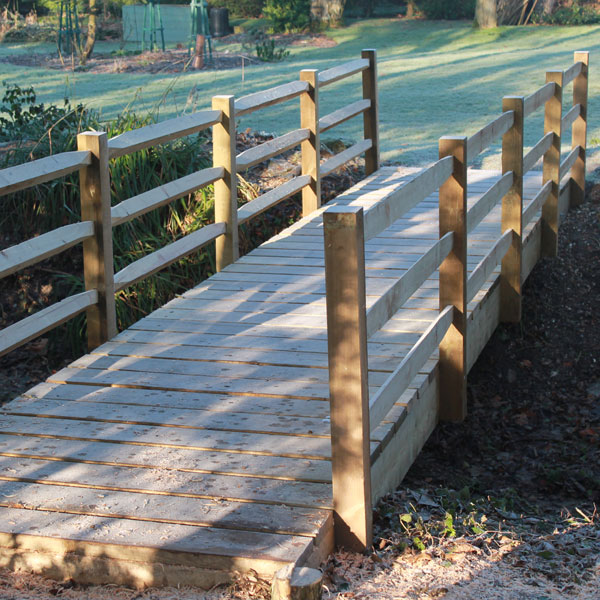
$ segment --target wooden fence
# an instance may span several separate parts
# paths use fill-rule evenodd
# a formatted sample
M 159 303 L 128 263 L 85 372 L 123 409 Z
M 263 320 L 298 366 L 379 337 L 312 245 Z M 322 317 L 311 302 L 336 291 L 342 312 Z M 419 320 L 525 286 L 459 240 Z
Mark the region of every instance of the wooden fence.
M 564 71 L 548 71 L 545 85 L 528 97 L 508 96 L 503 99 L 501 115 L 470 137 L 444 137 L 439 140 L 439 160 L 389 197 L 368 209 L 334 206 L 323 212 L 324 224 L 331 421 L 333 494 L 336 544 L 361 550 L 372 545 L 372 506 L 371 471 L 383 455 L 379 455 L 372 464 L 369 435 L 379 425 L 435 350 L 439 348 L 439 418 L 458 422 L 466 417 L 467 333 L 467 306 L 500 264 L 500 320 L 515 323 L 521 319 L 522 243 L 523 229 L 541 209 L 541 255 L 556 255 L 560 208 L 580 204 L 584 197 L 588 68 L 588 52 L 576 52 L 574 65 Z M 435 191 L 439 189 L 439 240 L 367 311 L 365 293 L 365 244 Z M 439 269 L 439 315 L 373 396 L 369 396 L 367 341 L 386 323 L 433 273 Z M 467 211 L 467 166 L 475 157 L 502 136 L 502 177 Z M 467 277 L 467 236 L 500 200 L 502 204 L 501 237 Z M 544 135 L 525 156 L 523 149 L 524 119 L 540 107 L 545 106 Z M 527 206 L 523 206 L 523 176 L 543 157 L 543 186 Z M 562 115 L 563 88 L 573 81 L 573 107 Z M 572 128 L 571 151 L 561 162 L 561 140 L 567 129 Z
M 4 329 L 0 338 L 0 356 L 22 345 L 84 311 L 87 315 L 88 349 L 92 349 L 117 335 L 115 293 L 155 273 L 215 240 L 217 271 L 239 258 L 238 226 L 294 194 L 302 192 L 303 214 L 311 213 L 321 205 L 321 179 L 364 152 L 367 175 L 379 169 L 376 50 L 363 50 L 361 58 L 321 72 L 309 69 L 301 71 L 299 80 L 236 99 L 232 96 L 213 97 L 212 109 L 176 118 L 127 132 L 110 139 L 103 132 L 85 132 L 77 137 L 78 150 L 59 154 L 0 171 L 0 197 L 80 171 L 81 222 L 59 228 L 0 252 L 0 279 L 83 242 L 85 291 L 58 302 Z M 111 206 L 109 160 L 211 128 L 213 133 L 213 166 L 172 181 Z M 194 192 L 214 183 L 215 222 L 145 256 L 115 274 L 113 266 L 112 228 Z M 299 97 L 301 128 L 236 154 L 236 121 L 238 117 Z M 301 146 L 302 174 L 239 208 L 237 204 L 237 173 L 298 146 Z M 320 156 L 320 134 L 352 118 L 363 114 L 365 139 L 322 163 Z M 359 73 L 362 77 L 363 98 L 322 117 L 319 112 L 319 88 Z

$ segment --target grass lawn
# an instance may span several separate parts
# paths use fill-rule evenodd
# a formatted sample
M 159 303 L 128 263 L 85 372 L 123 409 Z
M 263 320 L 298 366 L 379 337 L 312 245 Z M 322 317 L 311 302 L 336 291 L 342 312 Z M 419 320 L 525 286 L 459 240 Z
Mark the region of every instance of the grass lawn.
M 174 74 L 155 74 L 60 72 L 2 64 L 0 79 L 25 85 L 34 85 L 40 99 L 46 102 L 61 102 L 66 92 L 72 100 L 98 108 L 106 119 L 129 107 L 141 112 L 158 108 L 161 120 L 185 111 L 191 89 L 195 88 L 194 104 L 199 108 L 209 107 L 211 95 L 228 94 L 239 96 L 296 79 L 301 68 L 323 69 L 359 57 L 361 48 L 377 47 L 379 60 L 380 130 L 383 160 L 416 165 L 433 161 L 437 156 L 437 139 L 443 135 L 470 135 L 500 112 L 502 95 L 528 94 L 544 83 L 546 69 L 566 68 L 571 63 L 573 50 L 590 50 L 591 56 L 589 143 L 591 152 L 600 145 L 600 79 L 596 75 L 596 64 L 600 64 L 600 26 L 566 27 L 509 27 L 485 31 L 474 30 L 468 22 L 405 21 L 398 19 L 376 19 L 351 23 L 348 27 L 330 32 L 338 45 L 330 48 L 293 47 L 291 57 L 286 62 L 246 67 L 243 80 L 241 69 Z M 241 118 L 240 126 L 280 133 L 297 127 L 299 123 L 298 100 Z M 322 114 L 359 97 L 360 85 L 357 77 L 327 87 L 321 94 Z M 325 134 L 325 140 L 331 136 L 355 139 L 362 135 L 360 120 L 355 120 Z M 528 120 L 527 139 L 530 144 L 540 137 L 543 128 L 541 112 Z M 0 44 L 0 56 L 15 52 L 49 51 L 50 45 L 21 46 Z M 484 166 L 497 166 L 497 149 L 482 156 L 480 163 Z M 98 43 L 101 52 L 117 48 L 116 44 Z

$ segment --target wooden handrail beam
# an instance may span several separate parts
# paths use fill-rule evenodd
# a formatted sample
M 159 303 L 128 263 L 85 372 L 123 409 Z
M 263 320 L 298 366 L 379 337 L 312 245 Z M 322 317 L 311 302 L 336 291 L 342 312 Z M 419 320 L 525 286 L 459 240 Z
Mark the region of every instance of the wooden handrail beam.
M 1 356 L 37 337 L 70 319 L 98 302 L 98 295 L 96 290 L 88 290 L 62 300 L 4 329 L 0 338 L 0 356 Z
M 387 379 L 383 385 L 369 402 L 369 419 L 372 431 L 379 425 L 422 367 L 439 345 L 452 323 L 454 306 L 446 306 L 423 334 L 394 371 Z
M 472 160 L 488 147 L 497 139 L 502 136 L 513 126 L 514 120 L 514 111 L 506 111 L 499 117 L 485 126 L 467 140 L 467 162 L 471 164 Z
M 568 156 L 560 163 L 559 182 L 567 175 L 579 157 L 581 150 L 581 146 L 577 146 L 572 149 Z
M 365 240 L 371 239 L 387 228 L 404 214 L 435 191 L 451 176 L 453 167 L 453 157 L 445 157 L 420 173 L 390 195 L 372 206 L 365 215 Z
M 542 106 L 555 95 L 555 82 L 549 82 L 524 99 L 524 117 L 528 116 Z
M 299 192 L 306 186 L 310 184 L 312 178 L 308 175 L 300 175 L 250 201 L 238 209 L 238 224 L 242 224 L 261 213 L 289 197 Z
M 321 164 L 321 177 L 325 177 L 351 160 L 355 158 L 368 150 L 372 147 L 372 141 L 369 139 L 361 141 L 332 157 Z
M 531 170 L 540 159 L 542 159 L 545 154 L 550 148 L 552 146 L 555 133 L 550 132 L 545 135 L 540 140 L 523 158 L 523 174 L 525 174 Z
M 308 90 L 308 84 L 303 81 L 294 81 L 265 90 L 244 96 L 235 100 L 235 116 L 238 117 L 278 103 L 284 102 L 297 97 Z
M 205 245 L 225 233 L 226 228 L 225 223 L 213 223 L 202 228 L 134 262 L 115 274 L 115 293 L 161 270 L 176 261 L 198 250 Z
M 473 271 L 467 281 L 467 302 L 470 302 L 481 288 L 481 287 L 499 265 L 512 244 L 513 238 L 515 234 L 514 230 L 509 229 L 501 236 L 490 250 Z
M 436 270 L 452 249 L 453 243 L 453 232 L 449 232 L 440 239 L 411 266 L 394 285 L 385 292 L 370 308 L 367 312 L 367 339 L 375 334 L 404 304 Z
M 370 108 L 372 102 L 368 99 L 362 99 L 347 105 L 324 116 L 319 119 L 319 128 L 321 133 L 339 125 L 344 122 L 363 113 Z
M 125 132 L 108 140 L 109 158 L 115 158 L 153 146 L 164 143 L 199 132 L 221 121 L 222 117 L 221 111 L 215 110 L 208 110 L 178 117 L 130 131 Z
M 91 153 L 86 151 L 71 151 L 50 156 L 19 165 L 0 170 L 0 197 L 12 193 L 59 178 L 74 172 L 85 166 L 91 165 L 92 159 Z
M 269 159 L 295 147 L 301 144 L 301 142 L 308 139 L 310 134 L 309 129 L 298 129 L 263 143 L 259 145 L 244 151 L 236 156 L 236 161 L 238 170 L 244 170 Z
M 567 85 L 577 77 L 582 72 L 583 64 L 581 61 L 577 61 L 567 69 L 564 71 L 563 82 L 563 86 Z
M 506 173 L 483 194 L 481 198 L 468 210 L 467 217 L 467 232 L 470 233 L 488 214 L 492 209 L 504 196 L 509 191 L 513 184 L 514 178 L 514 173 L 510 171 Z
M 522 223 L 524 228 L 531 221 L 534 216 L 541 208 L 551 192 L 552 186 L 552 182 L 548 181 L 544 185 L 523 211 Z
M 319 73 L 318 79 L 321 87 L 325 86 L 363 71 L 369 67 L 369 59 L 360 59 L 350 61 L 341 65 L 328 69 Z
M 42 261 L 59 253 L 71 247 L 84 240 L 92 237 L 94 233 L 93 222 L 85 221 L 64 226 L 6 249 L 0 251 L 0 279 L 17 271 Z
M 576 120 L 577 120 L 581 113 L 581 104 L 575 104 L 562 118 L 561 127 L 562 131 L 564 131 L 571 127 Z
M 124 223 L 191 193 L 222 178 L 224 174 L 224 167 L 213 167 L 201 170 L 168 183 L 128 199 L 111 208 L 111 221 L 113 227 Z

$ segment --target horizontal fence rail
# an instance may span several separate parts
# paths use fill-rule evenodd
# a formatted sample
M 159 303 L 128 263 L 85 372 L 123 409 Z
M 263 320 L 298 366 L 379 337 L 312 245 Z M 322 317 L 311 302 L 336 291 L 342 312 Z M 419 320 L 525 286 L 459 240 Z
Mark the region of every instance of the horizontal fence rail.
M 506 173 L 485 192 L 482 196 L 467 212 L 467 232 L 470 233 L 489 213 L 504 196 L 508 193 L 514 182 L 514 173 L 510 171 Z
M 320 88 L 330 84 L 363 71 L 369 68 L 370 64 L 367 59 L 361 58 L 326 70 L 319 73 L 318 79 Z
M 514 111 L 506 111 L 499 117 L 484 127 L 468 139 L 467 144 L 467 163 L 471 163 L 473 159 L 486 149 L 496 140 L 505 134 L 514 124 Z

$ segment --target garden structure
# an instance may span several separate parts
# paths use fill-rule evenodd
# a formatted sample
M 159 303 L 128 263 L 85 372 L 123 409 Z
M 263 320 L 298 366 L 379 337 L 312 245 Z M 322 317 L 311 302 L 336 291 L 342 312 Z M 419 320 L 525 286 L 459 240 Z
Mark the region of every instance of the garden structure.
M 400 483 L 439 419 L 458 421 L 466 415 L 466 375 L 499 322 L 520 321 L 522 284 L 540 257 L 556 255 L 561 213 L 584 200 L 588 52 L 578 52 L 567 70 L 546 72 L 546 83 L 527 97 L 505 96 L 499 117 L 469 137 L 443 137 L 439 143 L 439 160 L 426 169 L 379 166 L 376 51 L 364 50 L 361 58 L 324 71 L 302 70 L 298 80 L 245 97 L 215 96 L 211 109 L 127 132 L 111 139 L 99 131 L 80 134 L 76 150 L 0 171 L 0 194 L 4 195 L 80 170 L 82 220 L 0 252 L 2 277 L 83 242 L 86 290 L 6 328 L 0 335 L 0 353 L 5 353 L 86 310 L 89 353 L 2 408 L 0 419 L 0 565 L 83 582 L 120 582 L 131 585 L 193 584 L 207 587 L 250 569 L 267 578 L 284 565 L 318 565 L 338 544 L 361 551 L 372 543 L 372 504 Z M 110 206 L 109 160 L 212 127 L 214 165 Z M 212 183 L 214 187 L 216 221 L 114 273 L 111 229 Z M 116 327 L 114 293 L 214 241 L 218 273 L 118 334 Z M 301 128 L 235 155 L 236 118 L 297 97 L 300 103 Z M 241 207 L 237 206 L 236 173 L 300 145 L 302 173 Z M 244 256 L 238 257 L 238 226 L 297 192 L 302 194 L 303 219 Z M 320 179 L 361 153 L 365 156 L 366 178 L 321 208 Z M 319 135 L 352 117 L 364 118 L 364 139 L 322 163 Z M 332 82 L 360 74 L 364 98 L 325 115 L 319 113 L 319 97 Z M 502 140 L 502 172 L 469 169 L 468 165 L 495 140 Z M 545 111 L 543 136 L 526 154 L 522 148 L 525 119 L 536 110 Z M 571 83 L 574 101 L 562 101 Z M 532 170 L 541 159 L 544 170 Z

